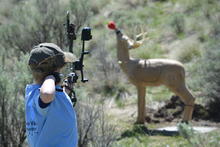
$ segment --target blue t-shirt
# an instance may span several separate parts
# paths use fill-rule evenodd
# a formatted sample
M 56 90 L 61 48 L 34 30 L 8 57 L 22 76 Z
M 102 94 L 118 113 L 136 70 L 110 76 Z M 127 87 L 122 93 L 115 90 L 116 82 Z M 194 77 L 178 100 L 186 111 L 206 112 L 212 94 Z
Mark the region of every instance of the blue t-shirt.
M 50 105 L 45 108 L 41 108 L 39 105 L 40 91 L 40 85 L 36 84 L 26 85 L 25 105 L 26 117 L 26 125 L 27 137 L 30 147 L 76 147 L 78 139 L 77 128 L 77 123 L 75 111 L 72 105 L 72 103 L 68 95 L 64 92 L 60 91 L 56 91 L 54 100 L 50 104 Z M 61 89 L 61 86 L 56 86 L 56 89 Z

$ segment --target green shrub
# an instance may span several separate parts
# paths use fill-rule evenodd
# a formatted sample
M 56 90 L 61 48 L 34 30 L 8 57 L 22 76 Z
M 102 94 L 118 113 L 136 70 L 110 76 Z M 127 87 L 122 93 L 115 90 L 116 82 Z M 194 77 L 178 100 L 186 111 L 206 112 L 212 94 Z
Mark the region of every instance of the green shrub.
M 219 131 L 215 131 L 210 133 L 202 134 L 195 131 L 192 126 L 185 124 L 180 124 L 178 125 L 178 129 L 179 131 L 181 136 L 182 136 L 187 140 L 189 144 L 188 146 L 191 147 L 219 147 L 220 143 L 219 141 L 220 137 Z
M 5 147 L 18 146 L 22 146 L 24 143 L 26 137 L 25 130 L 25 125 L 24 104 L 24 94 L 26 83 L 30 83 L 31 81 L 31 76 L 28 71 L 26 63 L 27 63 L 27 56 L 23 55 L 22 55 L 20 60 L 14 59 L 10 59 L 14 62 L 10 67 L 1 65 L 0 68 L 0 102 L 0 111 L 3 113 L 0 113 L 0 146 Z
M 163 58 L 165 53 L 163 49 L 162 51 L 160 44 L 158 44 L 154 42 L 147 41 L 145 42 L 144 42 L 143 46 L 140 47 L 136 49 L 130 51 L 130 56 L 132 57 L 145 59 L 158 58 Z
M 199 44 L 195 43 L 187 42 L 185 43 L 185 47 L 184 45 L 180 50 L 179 49 L 176 55 L 178 60 L 185 63 L 188 62 L 192 61 L 192 60 L 201 56 L 201 51 L 200 51 L 201 49 L 199 48 Z
M 219 63 L 220 56 L 220 52 L 219 47 L 220 49 L 220 43 L 215 42 L 211 42 L 211 43 L 207 45 L 207 50 L 206 50 L 201 62 L 201 68 L 202 72 L 201 72 L 203 79 L 201 82 L 201 86 L 204 88 L 202 90 L 204 94 L 208 99 L 208 104 L 207 104 L 211 112 L 216 119 L 219 120 L 220 116 L 219 114 L 220 96 L 220 61 Z
M 69 10 L 71 11 L 71 20 L 75 23 L 77 32 L 89 19 L 90 11 L 89 3 L 85 1 L 73 0 L 70 1 L 69 5 L 66 6 L 65 3 L 60 3 L 60 0 L 55 0 L 52 2 L 49 0 L 33 0 L 29 1 L 24 1 L 18 4 L 13 10 L 12 15 L 11 22 L 0 26 L 1 38 L 0 42 L 2 46 L 6 51 L 19 57 L 21 52 L 25 53 L 30 51 L 33 46 L 43 42 L 52 42 L 58 44 L 61 48 L 65 48 L 67 41 L 65 41 L 66 37 L 64 23 L 66 23 L 66 11 Z
M 179 13 L 177 13 L 173 15 L 171 19 L 170 24 L 176 34 L 178 35 L 182 33 L 184 33 L 185 29 L 185 24 L 184 15 Z
M 204 48 L 202 54 L 201 58 L 194 60 L 188 68 L 190 73 L 189 78 L 193 79 L 189 82 L 190 87 L 192 87 L 199 95 L 197 96 L 202 103 L 207 107 L 213 120 L 220 121 L 219 109 L 220 101 L 220 90 L 219 92 L 220 86 L 220 61 L 219 63 L 220 56 L 220 52 L 219 47 L 220 49 L 220 43 L 217 41 L 212 40 L 207 43 Z

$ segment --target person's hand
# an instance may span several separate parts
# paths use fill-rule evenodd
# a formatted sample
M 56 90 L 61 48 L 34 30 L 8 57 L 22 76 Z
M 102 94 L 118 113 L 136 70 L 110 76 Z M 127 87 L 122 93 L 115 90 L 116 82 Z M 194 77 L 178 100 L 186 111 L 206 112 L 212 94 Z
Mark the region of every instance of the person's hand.
M 69 81 L 66 79 L 63 81 L 62 87 L 63 87 L 65 92 L 69 95 L 73 90 L 74 86 L 74 83 L 67 82 Z
M 55 83 L 56 85 L 60 83 L 62 79 L 63 76 L 64 75 L 58 72 L 53 72 L 48 75 L 50 75 L 54 76 L 55 80 Z
M 56 80 L 54 76 L 52 75 L 47 75 L 49 76 L 45 77 L 44 82 L 42 84 L 40 88 L 40 97 L 42 101 L 42 102 L 47 103 L 51 103 L 49 102 L 53 101 L 55 92 L 55 80 Z

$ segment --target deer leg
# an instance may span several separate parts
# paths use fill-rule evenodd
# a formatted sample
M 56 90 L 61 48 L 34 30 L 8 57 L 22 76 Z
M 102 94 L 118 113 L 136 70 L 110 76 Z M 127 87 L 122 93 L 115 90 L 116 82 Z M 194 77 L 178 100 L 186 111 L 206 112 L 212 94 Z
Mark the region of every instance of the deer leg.
M 183 115 L 183 121 L 188 121 L 192 119 L 192 116 L 194 108 L 194 103 L 195 99 L 190 92 L 186 87 L 185 85 L 182 89 L 181 93 L 180 94 L 179 93 L 180 97 L 184 103 L 185 105 Z
M 137 86 L 138 98 L 138 111 L 137 122 L 135 123 L 140 124 L 144 124 L 145 120 L 145 111 L 146 113 L 145 108 L 145 100 L 146 88 L 143 86 Z
M 185 105 L 183 115 L 183 121 L 188 121 L 192 119 L 192 116 L 194 108 L 194 103 L 195 99 L 190 92 L 186 87 L 185 85 L 181 85 L 183 86 L 179 86 L 178 88 L 172 88 L 172 90 L 176 95 L 180 96 L 181 100 L 183 101 Z

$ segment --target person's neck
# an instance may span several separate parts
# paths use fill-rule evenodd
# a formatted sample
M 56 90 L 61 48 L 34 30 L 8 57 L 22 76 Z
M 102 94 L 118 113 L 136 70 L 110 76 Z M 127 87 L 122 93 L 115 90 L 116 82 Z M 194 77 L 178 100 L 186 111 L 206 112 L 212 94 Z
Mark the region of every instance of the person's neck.
M 33 84 L 37 84 L 41 85 L 43 83 L 40 81 L 35 80 L 34 79 Z

